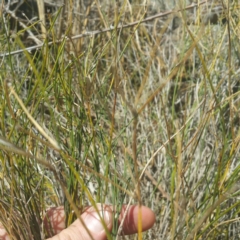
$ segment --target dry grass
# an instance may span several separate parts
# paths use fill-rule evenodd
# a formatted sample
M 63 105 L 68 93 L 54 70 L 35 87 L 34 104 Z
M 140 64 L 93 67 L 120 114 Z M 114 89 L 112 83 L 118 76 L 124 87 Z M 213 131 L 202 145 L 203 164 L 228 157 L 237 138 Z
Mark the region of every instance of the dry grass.
M 239 7 L 236 2 L 219 2 L 207 1 L 197 8 L 192 6 L 188 10 L 174 11 L 188 6 L 189 2 L 181 1 L 175 6 L 159 1 L 141 3 L 126 1 L 117 3 L 105 0 L 100 4 L 98 0 L 85 5 L 82 1 L 74 1 L 61 7 L 49 8 L 52 12 L 46 15 L 47 40 L 42 37 L 39 23 L 31 22 L 27 28 L 15 32 L 8 24 L 8 15 L 2 11 L 1 40 L 1 53 L 25 48 L 40 41 L 44 44 L 36 50 L 2 57 L 0 78 L 1 90 L 1 136 L 0 140 L 1 180 L 0 221 L 5 225 L 14 239 L 41 239 L 45 238 L 41 223 L 42 215 L 48 206 L 64 204 L 69 225 L 76 217 L 69 211 L 77 207 L 98 202 L 115 204 L 118 208 L 127 203 L 141 203 L 153 209 L 157 218 L 154 228 L 143 235 L 143 239 L 239 239 L 239 163 L 239 76 Z M 211 12 L 222 10 L 216 25 L 211 23 Z M 160 12 L 168 13 L 160 17 L 147 19 Z M 35 36 L 30 40 L 24 37 L 27 31 Z M 119 239 L 115 227 L 111 239 Z M 110 28 L 110 31 L 88 33 Z M 71 37 L 85 33 L 76 40 Z M 27 110 L 25 111 L 18 98 L 22 101 Z M 65 36 L 65 40 L 57 41 Z M 128 239 L 138 238 L 133 236 Z

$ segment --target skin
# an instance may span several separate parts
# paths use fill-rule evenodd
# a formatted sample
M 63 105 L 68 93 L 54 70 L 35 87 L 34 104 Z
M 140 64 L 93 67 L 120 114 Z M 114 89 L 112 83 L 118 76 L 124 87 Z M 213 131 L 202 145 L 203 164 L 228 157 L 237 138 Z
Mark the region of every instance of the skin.
M 111 205 L 107 205 L 97 204 L 98 211 L 92 207 L 87 208 L 81 216 L 81 220 L 78 219 L 74 222 L 67 228 L 65 228 L 64 218 L 64 211 L 63 207 L 57 207 L 49 209 L 43 221 L 45 227 L 49 235 L 54 236 L 46 240 L 107 240 L 106 232 L 101 221 L 99 217 L 100 212 L 105 222 L 105 225 L 110 232 L 112 228 L 113 213 L 114 214 L 113 208 Z M 119 219 L 119 223 L 124 219 L 124 225 L 123 223 L 122 233 L 126 235 L 134 234 L 138 232 L 139 207 L 132 205 L 129 209 L 125 218 L 123 218 L 126 210 L 126 206 L 123 206 Z M 145 231 L 149 229 L 154 225 L 155 221 L 155 216 L 151 209 L 150 209 L 142 205 L 141 209 L 142 227 L 142 231 Z M 0 240 L 11 240 L 4 228 L 0 225 Z M 86 230 L 86 226 L 87 227 L 89 231 Z

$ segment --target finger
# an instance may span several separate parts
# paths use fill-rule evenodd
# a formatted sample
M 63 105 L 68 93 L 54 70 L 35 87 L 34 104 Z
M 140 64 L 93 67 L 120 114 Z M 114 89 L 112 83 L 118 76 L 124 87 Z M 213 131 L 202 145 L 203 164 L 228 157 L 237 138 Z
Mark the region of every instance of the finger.
M 62 230 L 64 226 L 64 214 L 63 208 L 58 208 L 49 213 L 46 214 L 53 214 L 52 216 L 50 215 L 49 218 L 48 225 L 50 222 L 53 232 L 57 233 L 57 232 L 61 231 L 59 234 L 48 240 L 58 240 L 62 239 L 77 240 L 88 240 L 92 239 L 99 240 L 106 240 L 106 230 L 103 225 L 102 220 L 104 220 L 105 226 L 110 232 L 112 228 L 112 210 L 108 205 L 97 204 L 97 211 L 94 207 L 89 208 L 81 215 L 81 219 L 78 219 L 66 229 Z M 99 214 L 101 215 L 101 221 Z
M 63 230 L 65 229 L 65 218 L 64 207 L 62 206 L 58 207 L 53 207 L 47 210 L 46 217 L 45 215 L 43 222 L 44 224 L 44 228 L 46 232 L 47 236 L 53 236 L 59 233 Z
M 10 238 L 7 233 L 5 229 L 1 223 L 0 224 L 0 239 L 3 240 L 10 240 Z
M 143 206 L 140 207 L 136 205 L 134 206 L 130 206 L 130 207 L 127 213 L 126 217 L 124 217 L 125 215 L 125 211 L 127 210 L 127 206 L 123 206 L 122 209 L 122 211 L 120 215 L 119 222 L 124 221 L 123 225 L 122 234 L 128 235 L 133 234 L 138 232 L 138 229 L 139 219 L 141 219 L 141 225 L 142 231 L 145 231 L 149 229 L 154 225 L 155 221 L 156 220 L 155 215 L 152 210 L 147 207 Z

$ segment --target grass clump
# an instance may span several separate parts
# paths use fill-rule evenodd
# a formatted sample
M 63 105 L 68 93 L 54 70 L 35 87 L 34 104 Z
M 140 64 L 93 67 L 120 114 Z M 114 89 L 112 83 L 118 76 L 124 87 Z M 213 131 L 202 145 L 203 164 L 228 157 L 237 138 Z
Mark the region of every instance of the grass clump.
M 50 13 L 45 15 L 46 33 L 37 20 L 21 26 L 22 19 L 17 19 L 19 26 L 12 28 L 7 17 L 12 14 L 7 8 L 2 12 L 1 39 L 1 69 L 0 80 L 1 88 L 0 144 L 1 152 L 0 177 L 1 181 L 0 220 L 13 239 L 43 239 L 47 237 L 42 226 L 42 218 L 47 208 L 58 205 L 64 205 L 67 225 L 77 218 L 85 206 L 94 205 L 98 202 L 113 204 L 118 209 L 129 202 L 147 205 L 154 210 L 157 220 L 154 228 L 143 235 L 143 239 L 237 239 L 239 234 L 239 163 L 239 86 L 238 73 L 239 63 L 238 22 L 239 16 L 237 2 L 206 1 L 189 7 L 188 2 L 181 1 L 175 7 L 161 1 L 142 4 L 124 0 L 122 4 L 105 1 L 100 5 L 97 1 L 87 4 L 74 2 L 61 6 L 48 6 Z M 218 13 L 218 22 L 207 21 L 209 14 Z M 116 223 L 113 232 L 108 234 L 110 239 L 118 239 Z M 33 42 L 38 45 L 35 50 L 27 51 Z M 24 35 L 32 33 L 31 42 Z M 17 50 L 23 51 L 16 54 L 10 53 Z

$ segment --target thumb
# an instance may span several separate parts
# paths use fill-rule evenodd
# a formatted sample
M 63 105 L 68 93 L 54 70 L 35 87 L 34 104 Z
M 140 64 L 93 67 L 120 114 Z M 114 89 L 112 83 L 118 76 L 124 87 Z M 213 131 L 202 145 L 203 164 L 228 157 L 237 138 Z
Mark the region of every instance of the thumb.
M 57 235 L 47 240 L 60 240 L 64 239 L 73 240 L 105 240 L 106 238 L 106 232 L 103 223 L 104 220 L 106 228 L 110 231 L 112 227 L 112 211 L 110 207 L 108 206 L 102 206 L 101 204 L 97 204 L 97 209 L 93 207 L 89 208 L 82 214 L 80 219 L 78 219 L 67 228 L 63 230 Z

